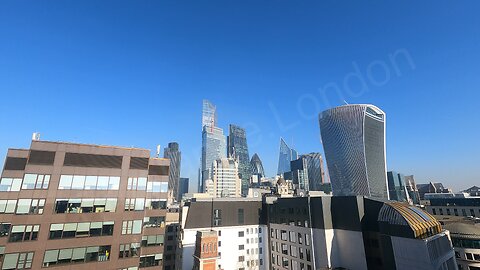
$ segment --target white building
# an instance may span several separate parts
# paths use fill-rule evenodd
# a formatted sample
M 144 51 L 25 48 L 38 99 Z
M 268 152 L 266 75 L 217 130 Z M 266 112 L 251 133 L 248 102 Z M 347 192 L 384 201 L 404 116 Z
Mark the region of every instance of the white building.
M 213 162 L 213 175 L 212 179 L 206 181 L 206 193 L 213 197 L 241 197 L 241 180 L 238 174 L 238 162 L 231 158 L 221 158 L 223 159 L 218 159 Z

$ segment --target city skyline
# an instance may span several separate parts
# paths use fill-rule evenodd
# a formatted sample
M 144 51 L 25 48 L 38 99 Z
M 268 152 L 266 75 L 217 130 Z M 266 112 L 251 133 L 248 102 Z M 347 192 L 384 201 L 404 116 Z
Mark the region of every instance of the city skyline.
M 189 177 L 192 188 L 196 186 L 201 149 L 199 125 L 202 99 L 209 99 L 216 105 L 219 114 L 218 125 L 226 130 L 230 123 L 246 128 L 250 153 L 259 153 L 268 176 L 275 175 L 278 159 L 278 138 L 282 137 L 300 153 L 323 152 L 318 132 L 318 112 L 347 103 L 370 103 L 379 106 L 388 114 L 387 139 L 387 169 L 415 176 L 416 183 L 441 182 L 457 191 L 465 189 L 478 183 L 478 178 L 473 172 L 478 160 L 480 128 L 476 103 L 480 96 L 476 89 L 480 82 L 475 74 L 480 62 L 478 18 L 475 13 L 480 3 L 468 2 L 464 5 L 415 3 L 415 7 L 398 3 L 376 3 L 372 6 L 354 2 L 348 4 L 322 3 L 295 6 L 289 3 L 261 4 L 244 3 L 235 7 L 222 2 L 208 7 L 198 3 L 159 3 L 130 5 L 110 2 L 91 4 L 85 3 L 82 8 L 69 3 L 26 3 L 13 1 L 4 3 L 0 12 L 1 34 L 8 42 L 0 44 L 4 64 L 0 66 L 2 101 L 0 118 L 4 127 L 0 142 L 0 160 L 4 160 L 7 147 L 29 147 L 31 132 L 40 132 L 43 140 L 130 146 L 152 149 L 176 140 L 182 148 L 182 177 Z M 123 108 L 140 106 L 145 117 L 132 116 L 133 110 Z M 152 125 L 153 115 L 161 116 L 157 125 Z M 426 13 L 435 15 L 426 21 Z

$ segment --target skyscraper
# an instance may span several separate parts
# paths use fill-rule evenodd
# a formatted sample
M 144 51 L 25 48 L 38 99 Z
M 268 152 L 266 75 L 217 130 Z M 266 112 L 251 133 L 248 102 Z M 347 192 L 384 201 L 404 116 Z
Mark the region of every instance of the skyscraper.
M 259 157 L 257 153 L 255 153 L 252 157 L 250 162 L 251 174 L 254 175 L 258 175 L 259 177 L 260 178 L 265 176 L 265 174 L 262 162 Z
M 390 200 L 394 200 L 402 202 L 407 202 L 408 200 L 408 195 L 406 189 L 405 182 L 405 178 L 403 174 L 398 173 L 394 171 L 389 171 L 388 173 L 387 171 L 387 176 L 389 192 Z
M 298 159 L 298 155 L 297 151 L 289 147 L 282 137 L 281 139 L 280 137 L 280 145 L 279 156 L 278 169 L 277 174 L 280 175 L 291 170 L 290 167 L 290 161 Z
M 199 188 L 198 192 L 204 192 L 205 188 L 204 184 L 207 179 L 211 179 L 212 175 L 211 174 L 213 161 L 217 159 L 226 157 L 226 139 L 221 128 L 217 128 L 217 119 L 216 106 L 207 100 L 203 100 L 202 117 L 202 147 L 201 166 L 199 178 Z
M 180 178 L 181 160 L 181 153 L 179 150 L 179 145 L 175 142 L 171 142 L 164 150 L 164 158 L 170 159 L 170 167 L 168 187 L 169 189 L 169 193 L 172 193 L 174 199 L 178 201 L 182 198 L 179 195 L 179 182 Z
M 385 113 L 376 106 L 365 104 L 357 105 L 346 105 L 333 108 L 322 112 L 319 117 L 320 130 L 331 183 L 334 196 L 357 195 L 361 195 L 387 199 L 388 193 L 386 171 L 385 125 L 386 125 Z
M 184 194 L 188 193 L 189 191 L 189 178 L 180 178 L 179 187 L 179 195 L 180 201 Z
M 251 174 L 249 161 L 250 161 L 247 142 L 246 133 L 245 129 L 235 125 L 230 124 L 229 128 L 228 145 L 227 144 L 228 152 L 228 156 L 234 158 L 238 161 L 238 169 L 240 177 L 242 181 L 242 194 L 246 194 L 248 192 L 249 182 Z
M 324 174 L 322 157 L 320 153 L 308 153 L 310 154 L 301 155 L 299 159 L 291 161 L 291 167 L 293 182 L 301 189 L 309 191 L 320 191 L 321 187 L 324 182 Z
M 226 138 L 224 134 L 222 129 L 217 127 L 211 126 L 204 126 L 202 136 L 202 183 L 205 183 L 205 181 L 212 178 L 212 170 L 213 162 L 218 159 L 225 158 L 226 156 Z M 203 184 L 201 192 L 203 192 L 205 188 Z
M 235 159 L 231 158 L 222 158 L 214 161 L 213 164 L 212 178 L 206 181 L 206 193 L 208 193 L 213 197 L 241 197 L 241 180 L 238 174 L 238 163 Z

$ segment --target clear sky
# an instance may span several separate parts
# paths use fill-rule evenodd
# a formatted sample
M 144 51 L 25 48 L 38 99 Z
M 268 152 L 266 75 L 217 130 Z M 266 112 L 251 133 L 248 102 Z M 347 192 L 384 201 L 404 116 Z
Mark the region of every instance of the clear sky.
M 480 2 L 474 1 L 182 1 L 29 1 L 6 0 L 0 2 L 0 159 L 4 158 L 7 148 L 29 147 L 32 132 L 39 131 L 43 139 L 149 148 L 153 151 L 158 143 L 164 146 L 170 141 L 178 141 L 183 153 L 182 175 L 196 183 L 201 143 L 201 100 L 206 97 L 218 106 L 219 125 L 227 131 L 228 124 L 234 123 L 247 128 L 250 154 L 258 153 L 269 175 L 276 173 L 280 135 L 301 153 L 322 151 L 317 114 L 328 107 L 349 103 L 373 103 L 387 113 L 387 169 L 415 175 L 417 182 L 439 181 L 458 190 L 480 183 L 478 175 L 480 141 L 480 88 Z

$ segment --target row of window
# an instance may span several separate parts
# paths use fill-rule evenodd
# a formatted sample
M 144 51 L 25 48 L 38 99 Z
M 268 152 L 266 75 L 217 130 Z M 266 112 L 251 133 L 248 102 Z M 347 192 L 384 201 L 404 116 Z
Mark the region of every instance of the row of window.
M 125 199 L 125 211 L 143 211 L 147 209 L 150 210 L 162 209 L 166 209 L 167 203 L 166 199 L 155 199 L 135 198 L 129 198 Z
M 116 210 L 117 198 L 82 198 L 80 199 L 56 199 L 55 204 L 55 213 L 88 213 L 111 212 L 115 212 Z
M 475 210 L 476 209 L 468 209 L 468 212 L 467 209 L 461 209 L 461 215 L 464 216 L 471 216 L 476 217 Z M 433 215 L 444 215 L 444 213 L 445 213 L 443 208 L 438 208 L 438 213 L 436 208 L 432 208 L 432 211 Z M 454 208 L 453 211 L 453 215 L 458 216 L 459 216 L 459 212 L 457 208 Z M 446 208 L 446 215 L 452 215 L 451 209 L 450 208 Z M 480 214 L 480 209 L 479 212 Z
M 28 214 L 43 214 L 45 203 L 45 199 L 20 199 L 16 200 L 0 200 L 0 214 L 12 214 L 14 213 L 19 215 Z
M 50 227 L 49 239 L 59 239 L 81 237 L 109 236 L 113 235 L 114 225 L 114 221 L 105 221 L 103 222 L 93 222 L 71 223 L 59 223 L 51 224 Z
M 271 247 L 272 252 L 275 252 L 280 253 L 284 255 L 288 255 L 293 257 L 295 258 L 299 258 L 303 260 L 311 261 L 311 253 L 310 249 L 305 249 L 302 247 L 298 247 L 290 245 L 283 243 L 276 242 L 272 242 Z M 272 256 L 273 258 L 273 253 Z
M 452 237 L 452 243 L 454 247 L 462 248 L 475 249 L 480 249 L 480 240 L 472 239 L 465 239 L 454 237 Z
M 0 192 L 5 192 L 25 190 L 38 189 L 48 189 L 50 180 L 50 175 L 32 174 L 25 174 L 23 179 L 21 178 L 0 178 Z
M 75 263 L 96 262 L 109 261 L 110 259 L 111 246 L 109 245 L 107 246 L 96 246 L 73 248 L 63 249 L 47 250 L 45 253 L 43 263 L 43 267 L 48 267 L 58 265 Z
M 73 175 L 61 175 L 58 188 L 60 190 L 119 190 L 120 181 L 120 177 L 116 176 L 95 176 Z
M 308 234 L 305 234 L 293 232 L 288 232 L 285 230 L 272 229 L 270 231 L 270 237 L 273 239 L 281 240 L 283 241 L 287 241 L 291 243 L 297 243 L 301 244 L 305 243 L 306 247 L 310 245 L 310 238 Z

